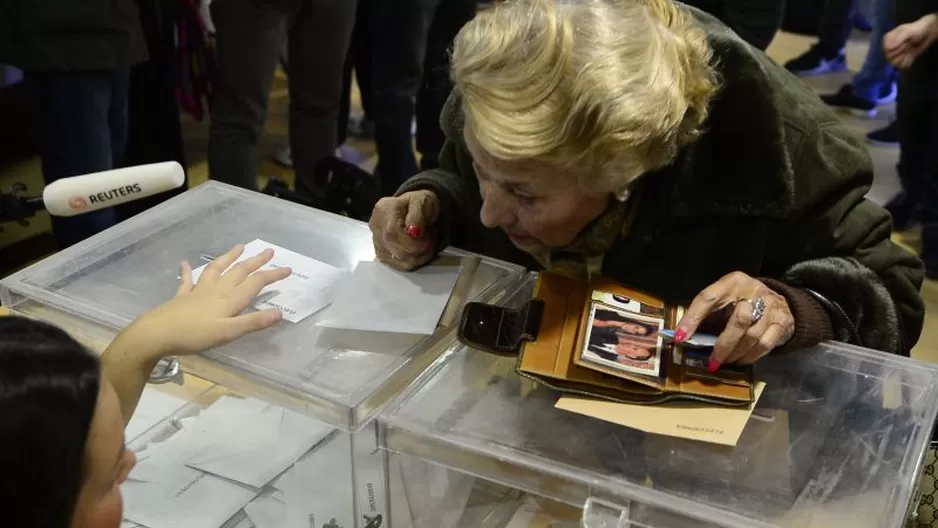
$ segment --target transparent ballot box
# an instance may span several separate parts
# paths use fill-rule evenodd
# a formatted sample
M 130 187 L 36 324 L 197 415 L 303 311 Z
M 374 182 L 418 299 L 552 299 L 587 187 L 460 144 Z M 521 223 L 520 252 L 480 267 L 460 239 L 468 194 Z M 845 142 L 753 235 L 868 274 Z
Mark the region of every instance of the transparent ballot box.
M 930 365 L 838 344 L 826 344 L 811 350 L 763 360 L 756 373 L 768 383 L 735 448 L 650 434 L 554 408 L 559 394 L 515 374 L 515 359 L 498 357 L 464 347 L 453 350 L 381 414 L 381 444 L 388 452 L 393 528 L 528 527 L 688 528 L 695 527 L 815 527 L 884 528 L 904 525 L 938 408 L 938 371 Z
M 425 332 L 361 331 L 324 326 L 322 319 L 332 312 L 327 308 L 296 322 L 285 321 L 278 326 L 193 358 L 181 358 L 184 372 L 218 385 L 191 405 L 192 416 L 168 415 L 155 437 L 142 442 L 144 447 L 168 445 L 153 451 L 190 470 L 196 464 L 184 448 L 175 459 L 168 452 L 180 445 L 215 445 L 217 453 L 228 453 L 231 458 L 212 463 L 252 468 L 256 463 L 243 458 L 282 433 L 278 446 L 295 446 L 287 471 L 298 464 L 321 464 L 328 477 L 309 485 L 310 494 L 329 482 L 331 501 L 304 501 L 325 508 L 304 513 L 311 518 L 329 517 L 321 524 L 336 528 L 385 526 L 387 501 L 382 459 L 376 443 L 375 414 L 452 345 L 462 306 L 468 301 L 498 302 L 516 288 L 524 272 L 519 267 L 457 251 L 446 252 L 446 264 L 455 268 L 451 295 L 438 298 L 442 315 Z M 172 297 L 179 281 L 179 263 L 186 260 L 196 269 L 237 245 L 259 240 L 339 270 L 347 276 L 375 258 L 370 231 L 364 223 L 210 181 L 113 228 L 0 281 L 0 301 L 14 312 L 62 326 L 91 348 L 101 349 L 135 318 Z M 258 496 L 270 496 L 263 511 L 284 508 L 298 518 L 303 513 L 289 509 L 304 502 L 285 498 L 274 477 L 267 481 L 235 475 L 206 463 L 198 470 L 251 489 Z M 379 282 L 355 281 L 356 295 L 337 293 L 332 308 L 343 302 L 365 318 L 380 317 L 388 291 L 378 292 Z M 177 517 L 140 523 L 155 528 L 162 526 L 212 528 L 207 517 L 185 522 L 185 509 L 201 503 L 193 493 Z M 239 420 L 263 422 L 280 411 L 287 429 L 237 427 Z M 417 313 L 421 298 L 395 299 L 396 312 Z M 160 483 L 187 477 L 182 469 L 177 475 L 158 474 Z M 231 393 L 217 409 L 211 391 Z M 163 497 L 168 489 L 153 488 L 153 497 Z M 194 440 L 167 442 L 181 434 Z M 329 456 L 315 455 L 319 448 L 331 450 Z M 280 454 L 281 447 L 274 447 L 268 459 Z M 257 470 L 265 476 L 272 470 L 266 466 Z M 346 291 L 345 282 L 335 287 L 336 292 Z

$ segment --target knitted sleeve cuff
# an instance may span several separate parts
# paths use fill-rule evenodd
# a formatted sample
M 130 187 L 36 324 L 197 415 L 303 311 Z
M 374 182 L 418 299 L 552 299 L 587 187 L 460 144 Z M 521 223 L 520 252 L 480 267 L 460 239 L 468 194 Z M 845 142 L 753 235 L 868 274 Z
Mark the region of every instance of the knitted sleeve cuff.
M 835 335 L 832 320 L 823 305 L 810 294 L 803 290 L 774 279 L 760 279 L 765 285 L 786 299 L 795 321 L 794 333 L 788 343 L 776 350 L 776 353 L 783 353 L 812 347 L 824 341 L 834 339 Z

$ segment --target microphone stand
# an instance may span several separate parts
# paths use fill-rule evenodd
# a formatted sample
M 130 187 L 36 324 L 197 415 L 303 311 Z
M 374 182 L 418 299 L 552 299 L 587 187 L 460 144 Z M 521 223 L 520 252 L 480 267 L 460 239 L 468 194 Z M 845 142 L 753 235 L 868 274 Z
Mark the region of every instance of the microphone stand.
M 42 197 L 33 197 L 21 196 L 21 193 L 27 190 L 26 186 L 20 183 L 14 183 L 9 192 L 4 192 L 0 189 L 0 233 L 4 230 L 2 224 L 9 223 L 16 223 L 21 226 L 26 226 L 30 224 L 27 219 L 33 217 L 37 212 L 45 209 Z

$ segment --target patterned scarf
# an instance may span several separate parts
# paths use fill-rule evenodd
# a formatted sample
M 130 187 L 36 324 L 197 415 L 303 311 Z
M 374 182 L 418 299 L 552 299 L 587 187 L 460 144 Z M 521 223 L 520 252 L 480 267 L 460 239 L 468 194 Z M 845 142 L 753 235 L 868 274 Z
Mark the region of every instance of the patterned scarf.
M 637 210 L 636 204 L 640 194 L 640 186 L 626 201 L 613 200 L 602 214 L 585 227 L 573 242 L 566 247 L 552 250 L 549 255 L 535 255 L 545 270 L 570 277 L 586 279 L 593 274 L 597 274 L 601 271 L 603 257 L 613 246 L 626 235 Z

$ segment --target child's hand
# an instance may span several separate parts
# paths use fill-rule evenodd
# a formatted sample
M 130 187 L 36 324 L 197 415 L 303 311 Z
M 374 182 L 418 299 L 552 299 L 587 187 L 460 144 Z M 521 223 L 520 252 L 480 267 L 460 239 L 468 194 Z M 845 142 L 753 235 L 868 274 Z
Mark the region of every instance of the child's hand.
M 181 282 L 175 298 L 139 318 L 124 333 L 124 338 L 131 338 L 134 343 L 152 352 L 156 357 L 195 354 L 226 344 L 248 334 L 274 326 L 282 320 L 282 314 L 277 310 L 264 310 L 241 315 L 263 288 L 288 277 L 291 273 L 290 268 L 256 271 L 273 259 L 273 251 L 269 250 L 229 268 L 243 252 L 244 247 L 238 246 L 208 265 L 201 276 L 197 285 L 193 285 L 191 266 L 183 262 Z

